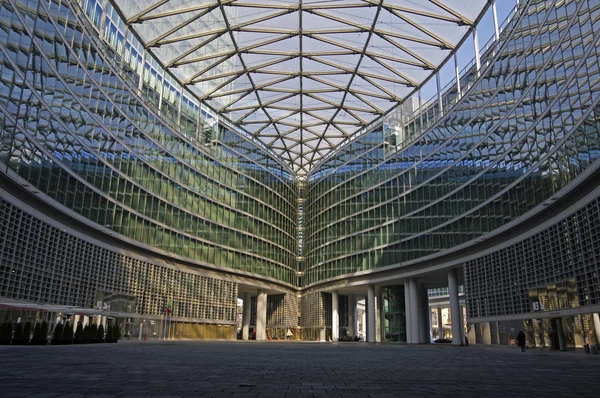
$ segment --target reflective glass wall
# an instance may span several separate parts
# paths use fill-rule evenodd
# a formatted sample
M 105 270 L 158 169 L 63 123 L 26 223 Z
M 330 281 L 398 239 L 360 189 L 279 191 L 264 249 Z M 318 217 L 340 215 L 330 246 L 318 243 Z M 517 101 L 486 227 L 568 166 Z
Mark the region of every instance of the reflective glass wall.
M 246 271 L 296 285 L 296 190 L 294 178 L 275 156 L 256 143 L 220 123 L 190 95 L 165 74 L 132 36 L 128 35 L 108 2 L 89 1 L 75 2 L 55 0 L 44 2 L 22 0 L 0 3 L 0 170 L 78 214 L 103 229 L 152 247 L 209 265 Z
M 410 138 L 411 145 L 397 146 L 382 128 L 356 139 L 325 161 L 310 175 L 305 204 L 305 282 L 307 286 L 335 276 L 389 266 L 397 266 L 475 239 L 506 224 L 537 206 L 570 183 L 598 158 L 600 146 L 598 128 L 600 114 L 598 90 L 600 86 L 598 67 L 599 5 L 593 2 L 531 1 L 523 3 L 500 37 L 482 56 L 480 70 L 472 69 L 467 73 L 468 79 L 475 79 L 459 101 L 426 131 Z

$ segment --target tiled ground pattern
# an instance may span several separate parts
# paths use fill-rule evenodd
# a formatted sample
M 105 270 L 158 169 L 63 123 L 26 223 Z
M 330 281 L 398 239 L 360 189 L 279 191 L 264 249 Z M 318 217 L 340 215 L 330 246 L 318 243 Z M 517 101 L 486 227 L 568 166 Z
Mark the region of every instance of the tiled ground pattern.
M 372 345 L 364 343 L 221 342 L 214 341 L 192 342 L 125 342 L 114 344 L 36 347 L 0 346 L 0 397 L 74 397 L 78 396 L 111 397 L 195 396 L 210 397 L 400 397 L 423 396 L 466 397 L 485 396 L 600 397 L 600 355 L 586 355 L 582 352 L 557 352 L 532 350 L 522 353 L 516 348 L 476 346 L 463 347 L 435 346 Z

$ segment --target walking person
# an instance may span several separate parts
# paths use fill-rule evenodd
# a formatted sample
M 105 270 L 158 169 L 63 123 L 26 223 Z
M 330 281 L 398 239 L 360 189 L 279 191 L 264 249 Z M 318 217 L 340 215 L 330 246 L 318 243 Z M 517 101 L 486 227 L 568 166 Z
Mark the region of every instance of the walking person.
M 520 330 L 517 336 L 517 343 L 520 348 L 521 348 L 521 352 L 525 352 L 525 345 L 526 337 L 525 333 L 521 330 Z

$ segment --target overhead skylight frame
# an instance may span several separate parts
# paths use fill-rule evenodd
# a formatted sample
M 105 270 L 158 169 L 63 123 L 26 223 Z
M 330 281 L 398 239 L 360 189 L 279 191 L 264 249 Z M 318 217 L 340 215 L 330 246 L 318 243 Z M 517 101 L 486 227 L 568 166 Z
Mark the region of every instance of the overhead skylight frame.
M 315 164 L 342 141 L 372 125 L 397 105 L 416 92 L 450 58 L 491 4 L 490 0 L 431 0 L 425 1 L 395 0 L 282 1 L 192 0 L 111 0 L 130 28 L 165 69 L 173 73 L 183 86 L 189 86 L 199 99 L 227 120 L 245 130 L 286 159 L 298 177 L 306 175 Z

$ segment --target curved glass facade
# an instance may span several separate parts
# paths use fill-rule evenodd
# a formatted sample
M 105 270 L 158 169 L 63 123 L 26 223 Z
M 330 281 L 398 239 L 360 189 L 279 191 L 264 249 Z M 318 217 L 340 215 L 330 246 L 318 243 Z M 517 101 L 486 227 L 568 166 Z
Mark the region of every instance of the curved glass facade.
M 287 337 L 286 327 L 297 327 L 299 310 L 308 335 L 316 336 L 331 317 L 333 302 L 324 303 L 322 288 L 363 271 L 403 272 L 406 267 L 468 245 L 528 216 L 554 197 L 580 190 L 576 184 L 597 169 L 600 152 L 600 73 L 599 69 L 600 5 L 592 1 L 523 1 L 503 26 L 500 35 L 434 101 L 403 114 L 408 104 L 329 154 L 302 179 L 262 142 L 221 119 L 161 66 L 124 23 L 109 0 L 45 1 L 10 0 L 0 3 L 0 180 L 12 188 L 0 187 L 3 220 L 11 226 L 0 230 L 0 297 L 86 306 L 97 297 L 93 289 L 118 291 L 137 297 L 137 310 L 159 316 L 166 296 L 180 294 L 178 316 L 235 323 L 237 296 L 266 289 L 252 300 L 251 320 L 259 322 L 256 308 L 269 293 L 269 324 Z M 527 311 L 529 296 L 524 293 L 512 305 L 488 301 L 491 293 L 477 287 L 498 279 L 480 269 L 507 256 L 506 251 L 471 259 L 464 265 L 469 311 L 480 318 Z M 65 219 L 85 225 L 84 238 L 61 231 L 60 256 L 55 256 L 46 236 L 43 249 L 34 248 L 38 235 L 57 233 Z M 596 304 L 599 291 L 593 277 L 576 282 L 593 292 L 594 301 L 579 291 L 581 305 Z M 51 288 L 61 293 L 44 295 L 35 289 L 37 276 Z M 36 218 L 25 208 L 35 202 L 49 212 Z M 77 250 L 77 262 L 64 269 L 62 263 L 70 250 Z M 46 275 L 49 268 L 70 273 L 59 282 Z M 14 192 L 25 188 L 30 200 L 22 207 Z M 348 296 L 335 301 L 346 309 L 356 304 Z M 82 286 L 96 278 L 79 298 L 71 286 Z M 27 255 L 16 257 L 12 245 L 32 241 L 19 246 Z M 78 274 L 88 256 L 93 266 Z M 594 217 L 585 231 L 593 231 L 598 223 Z M 541 234 L 545 246 L 552 247 L 554 241 Z M 551 274 L 543 282 L 551 286 L 556 280 Z M 573 221 L 571 230 L 579 231 L 580 223 Z M 100 269 L 107 258 L 109 271 Z M 225 302 L 218 303 L 222 288 Z
M 597 126 L 600 115 L 598 105 L 598 9 L 584 2 L 557 3 L 532 1 L 530 7 L 523 7 L 504 30 L 500 39 L 482 57 L 480 71 L 473 67 L 462 79 L 469 79 L 481 75 L 463 95 L 461 100 L 424 133 L 407 138 L 411 145 L 395 145 L 394 140 L 381 129 L 359 138 L 339 151 L 311 174 L 307 194 L 305 224 L 305 284 L 310 285 L 331 277 L 389 266 L 401 266 L 405 263 L 468 242 L 500 227 L 531 210 L 568 184 L 598 158 L 600 146 Z M 456 85 L 445 96 L 456 94 Z
M 147 245 L 208 264 L 251 272 L 295 285 L 296 217 L 295 183 L 290 173 L 270 154 L 245 138 L 215 123 L 191 103 L 170 95 L 168 84 L 162 84 L 163 93 L 158 93 L 152 69 L 141 78 L 129 67 L 137 56 L 129 44 L 116 43 L 116 53 L 97 39 L 91 26 L 87 26 L 76 4 L 56 1 L 49 4 L 33 2 L 15 2 L 15 8 L 3 3 L 1 42 L 2 83 L 0 105 L 3 124 L 0 154 L 4 166 L 54 200 L 99 225 Z M 88 9 L 88 13 L 96 23 L 102 23 Z

